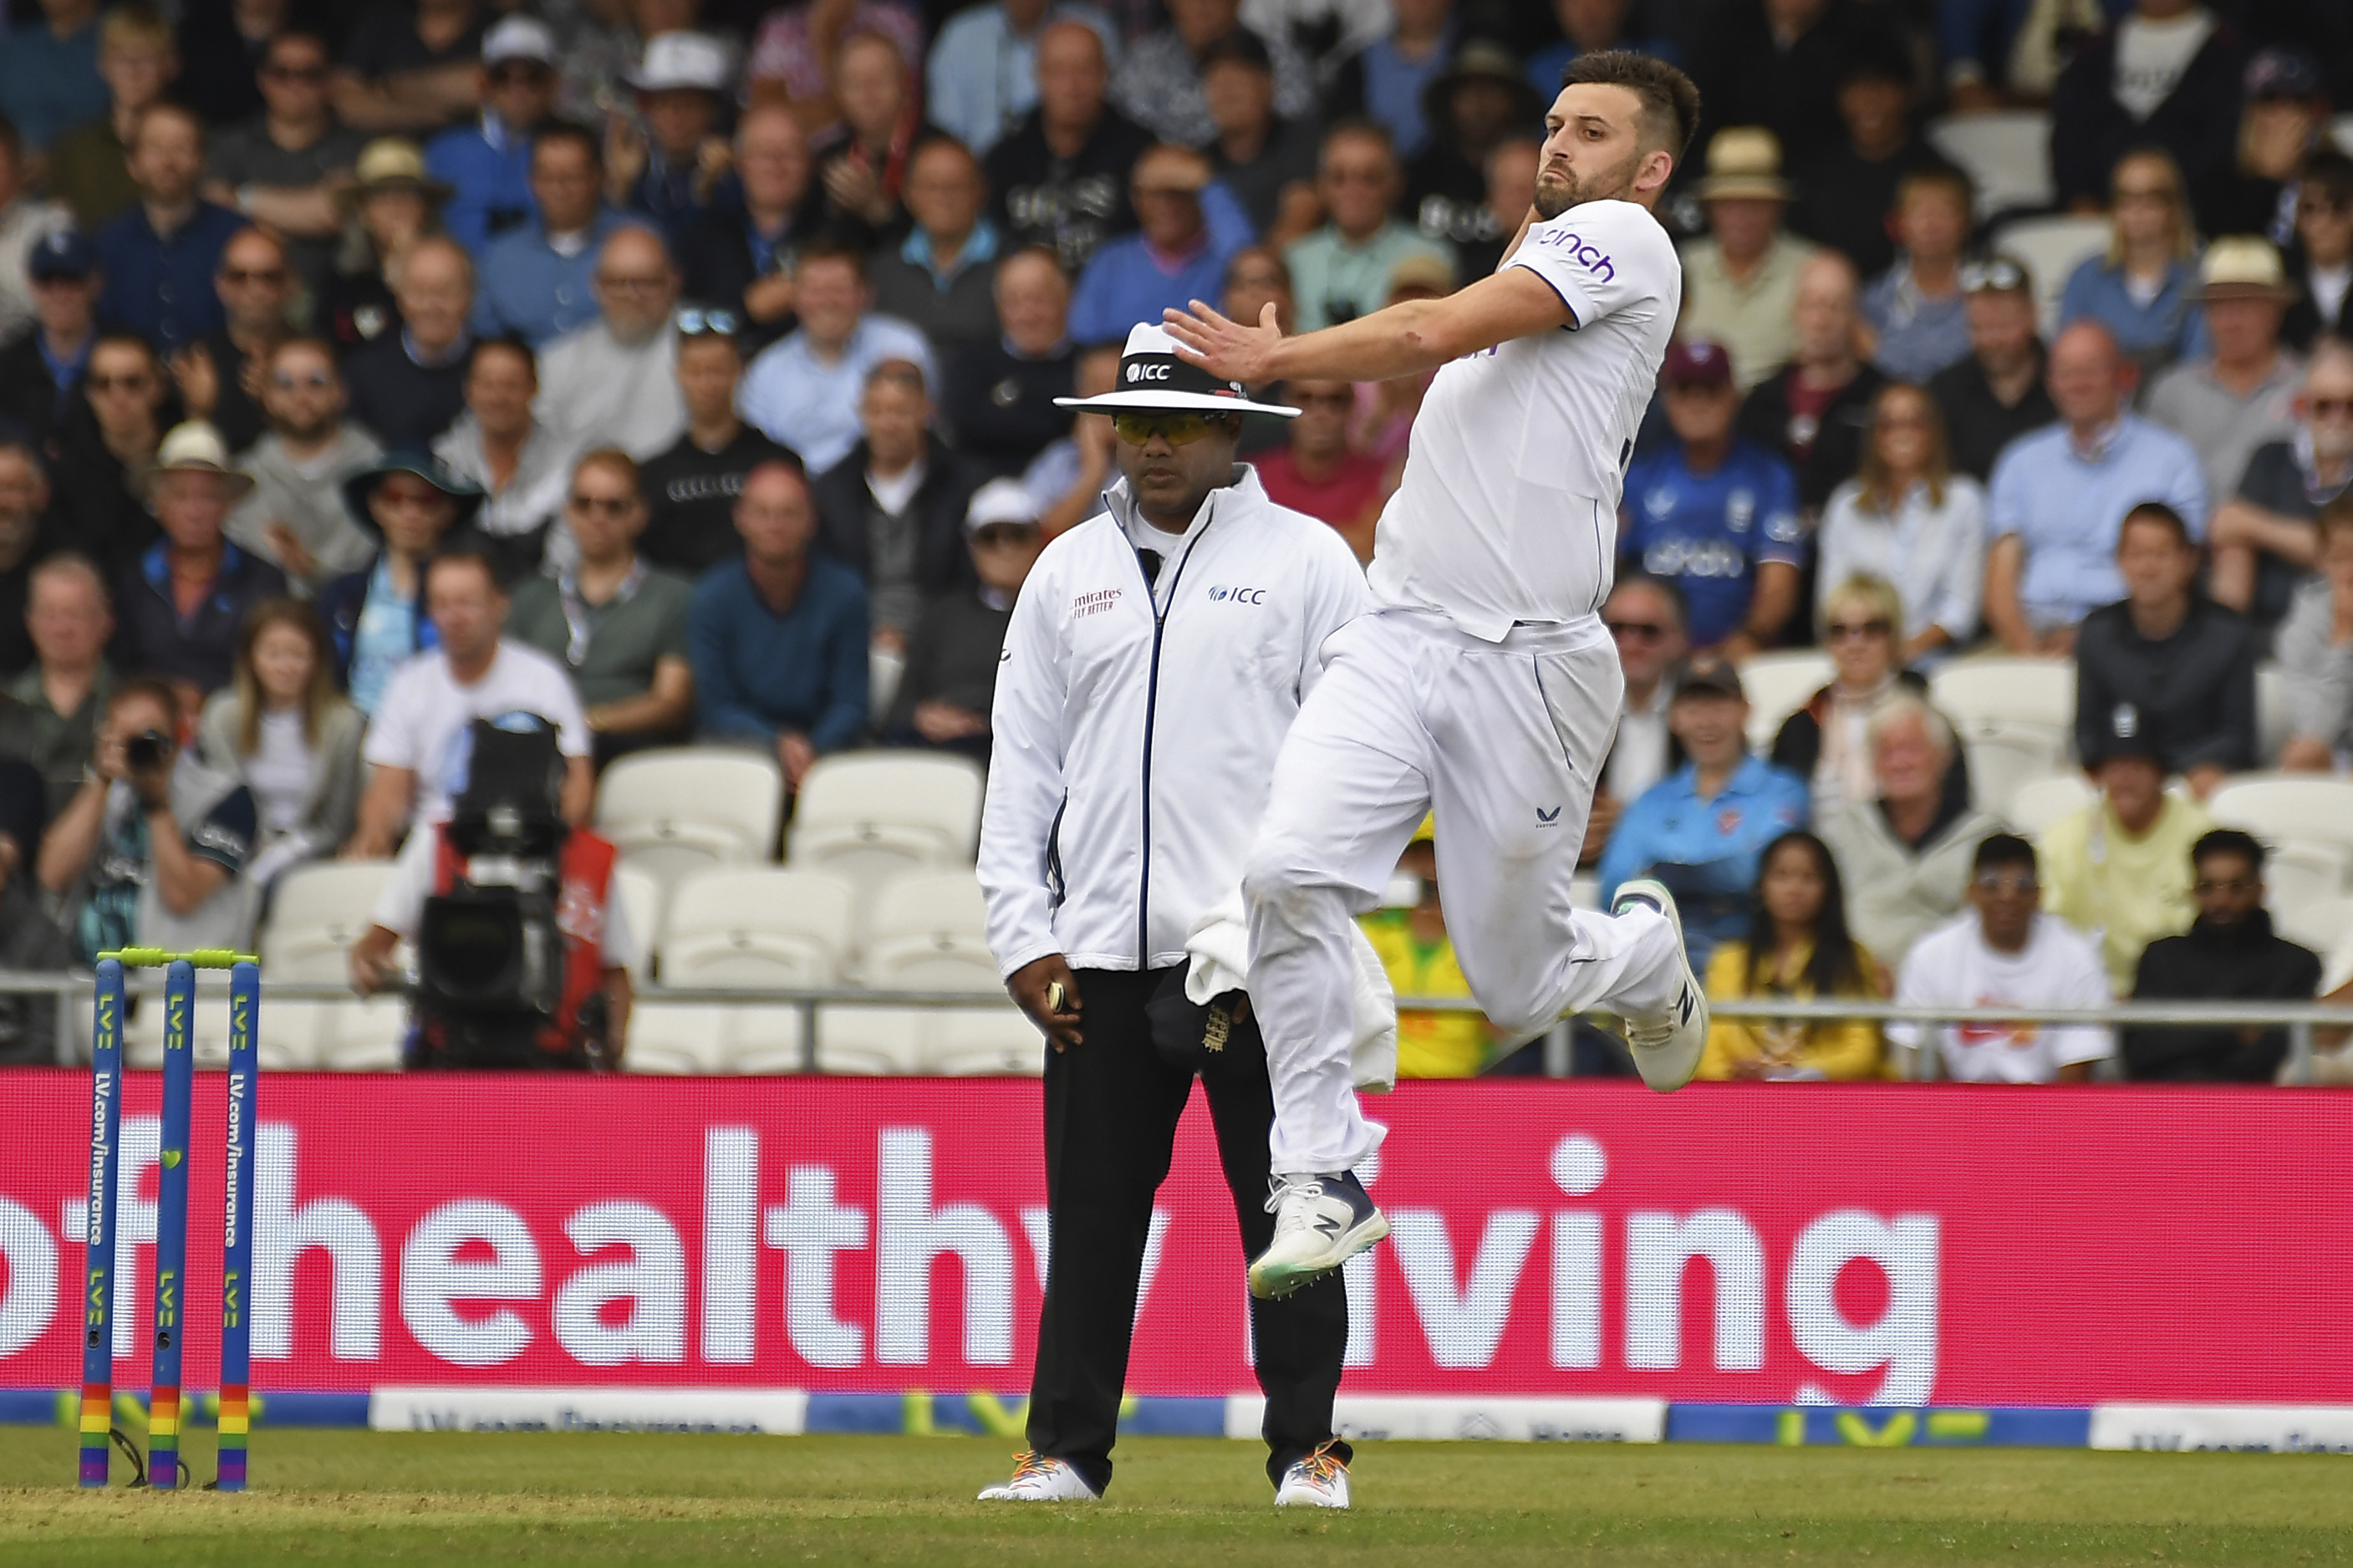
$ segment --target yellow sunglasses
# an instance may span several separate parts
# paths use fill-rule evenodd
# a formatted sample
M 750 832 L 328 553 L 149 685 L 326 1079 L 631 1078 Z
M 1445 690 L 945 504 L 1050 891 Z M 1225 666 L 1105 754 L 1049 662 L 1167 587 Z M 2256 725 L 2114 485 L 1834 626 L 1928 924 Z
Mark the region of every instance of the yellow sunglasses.
M 1212 429 L 1211 417 L 1198 413 L 1114 414 L 1113 428 L 1118 440 L 1127 444 L 1142 447 L 1158 435 L 1174 446 L 1188 445 L 1206 438 Z

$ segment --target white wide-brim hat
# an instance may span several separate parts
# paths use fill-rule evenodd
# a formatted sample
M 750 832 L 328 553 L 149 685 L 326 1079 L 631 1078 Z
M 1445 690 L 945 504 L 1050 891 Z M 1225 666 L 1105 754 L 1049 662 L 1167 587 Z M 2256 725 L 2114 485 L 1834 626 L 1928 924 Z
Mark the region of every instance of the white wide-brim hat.
M 1100 413 L 1185 411 L 1291 418 L 1299 416 L 1296 408 L 1250 400 L 1242 384 L 1219 378 L 1177 355 L 1176 340 L 1158 324 L 1139 323 L 1131 330 L 1121 356 L 1116 391 L 1089 398 L 1056 397 L 1058 407 Z
M 174 427 L 161 440 L 155 459 L 138 472 L 138 482 L 142 494 L 151 494 L 157 478 L 172 472 L 200 472 L 218 477 L 224 482 L 232 503 L 255 488 L 256 482 L 252 475 L 234 466 L 223 439 L 214 425 L 203 420 L 191 420 Z

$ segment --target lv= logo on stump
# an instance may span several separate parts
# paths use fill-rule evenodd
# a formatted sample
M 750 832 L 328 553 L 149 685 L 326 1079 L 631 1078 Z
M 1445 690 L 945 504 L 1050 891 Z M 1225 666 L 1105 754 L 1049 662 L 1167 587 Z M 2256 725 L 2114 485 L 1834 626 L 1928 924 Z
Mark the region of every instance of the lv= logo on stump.
M 111 1444 L 120 1443 L 138 1467 L 137 1450 L 112 1426 L 115 1252 L 127 969 L 164 968 L 164 1040 L 146 1481 L 159 1491 L 178 1489 L 184 1467 L 178 1453 L 187 1409 L 181 1384 L 187 1324 L 186 1254 L 194 1081 L 193 1022 L 197 969 L 228 970 L 229 1052 L 227 1075 L 217 1460 L 215 1489 L 234 1492 L 246 1489 L 250 1360 L 249 1287 L 252 1261 L 259 971 L 257 959 L 227 951 L 170 952 L 132 948 L 100 955 L 94 982 L 91 1142 L 84 1305 L 84 1371 L 79 1415 L 79 1483 L 86 1488 L 104 1488 L 110 1480 Z

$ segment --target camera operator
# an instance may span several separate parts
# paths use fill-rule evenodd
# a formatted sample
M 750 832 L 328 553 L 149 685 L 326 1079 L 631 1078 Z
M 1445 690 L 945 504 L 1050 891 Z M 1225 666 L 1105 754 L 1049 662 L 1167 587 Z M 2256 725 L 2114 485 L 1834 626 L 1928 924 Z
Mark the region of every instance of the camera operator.
M 50 894 L 68 900 L 73 944 L 82 962 L 94 962 L 98 952 L 132 946 L 159 946 L 176 950 L 245 947 L 254 914 L 250 885 L 241 874 L 258 829 L 256 802 L 245 785 L 201 765 L 180 748 L 183 713 L 174 687 L 151 676 L 124 681 L 111 693 L 84 783 L 46 832 L 37 862 L 37 878 Z
M 413 1069 L 579 1071 L 618 1068 L 633 999 L 628 968 L 640 952 L 612 885 L 617 851 L 607 840 L 565 822 L 561 805 L 567 761 L 558 755 L 556 726 L 534 713 L 515 712 L 475 719 L 466 730 L 465 779 L 447 821 L 411 835 L 373 913 L 373 924 L 349 949 L 350 982 L 364 997 L 398 981 L 393 951 L 403 939 L 416 942 L 419 973 L 406 1057 Z

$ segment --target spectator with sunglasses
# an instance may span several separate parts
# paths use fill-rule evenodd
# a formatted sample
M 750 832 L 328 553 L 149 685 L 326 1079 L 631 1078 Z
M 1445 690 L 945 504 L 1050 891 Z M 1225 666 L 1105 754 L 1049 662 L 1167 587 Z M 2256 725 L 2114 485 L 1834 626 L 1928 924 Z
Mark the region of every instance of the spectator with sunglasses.
M 255 75 L 266 108 L 259 117 L 216 135 L 207 155 L 203 190 L 206 199 L 240 211 L 285 240 L 288 261 L 314 295 L 325 284 L 345 219 L 340 194 L 349 184 L 364 140 L 360 133 L 338 123 L 330 94 L 331 53 L 323 38 L 305 30 L 285 30 L 270 37 Z
M 2321 335 L 2346 336 L 2353 327 L 2353 312 L 2346 308 L 2353 296 L 2353 158 L 2331 146 L 2323 146 L 2309 154 L 2296 185 L 2288 270 L 2291 279 L 2300 286 L 2298 298 L 2290 307 L 2281 331 L 2284 341 L 2300 353 L 2309 352 Z
M 1683 594 L 1672 581 L 1636 570 L 1620 570 L 1600 614 L 1617 649 L 1625 684 L 1617 733 L 1601 771 L 1579 859 L 1582 865 L 1597 861 L 1626 805 L 1682 765 L 1684 759 L 1681 743 L 1669 727 L 1672 674 L 1690 651 L 1685 634 L 1686 609 Z
M 1388 134 L 1371 122 L 1351 122 L 1336 127 L 1326 135 L 1319 160 L 1315 190 L 1329 221 L 1283 250 L 1295 300 L 1296 331 L 1305 333 L 1372 313 L 1388 303 L 1395 270 L 1409 257 L 1427 257 L 1452 276 L 1454 259 L 1447 246 L 1426 238 L 1394 215 L 1392 208 L 1403 188 L 1402 175 Z
M 1937 372 L 1926 384 L 1941 412 L 1953 469 L 1983 485 L 2005 446 L 2021 435 L 2055 421 L 2059 416 L 2045 386 L 2043 346 L 2039 337 L 2032 280 L 2026 268 L 2011 257 L 1998 255 L 1963 265 L 1960 275 L 1970 346 L 1969 355 Z
M 558 82 L 554 38 L 546 24 L 532 16 L 512 13 L 489 30 L 483 40 L 478 88 L 481 107 L 476 122 L 443 132 L 423 149 L 427 171 L 453 192 L 441 216 L 448 232 L 480 260 L 485 257 L 491 240 L 531 221 L 539 212 L 529 179 L 533 138 L 553 115 Z
M 233 449 L 243 449 L 259 439 L 267 423 L 259 400 L 270 354 L 292 334 L 290 313 L 297 285 L 284 244 L 262 228 L 246 228 L 230 237 L 214 272 L 213 285 L 225 314 L 222 324 L 172 355 L 170 366 L 189 418 L 211 421 Z
M 734 406 L 744 366 L 742 316 L 733 308 L 690 305 L 678 312 L 676 376 L 687 429 L 670 448 L 641 466 L 640 480 L 650 517 L 638 546 L 648 560 L 691 579 L 737 553 L 742 544 L 733 520 L 733 504 L 752 470 L 770 461 L 799 467 L 799 458 L 742 420 Z
M 1301 381 L 1288 382 L 1280 399 L 1302 413 L 1288 425 L 1289 446 L 1260 455 L 1253 461 L 1269 496 L 1274 503 L 1321 519 L 1339 532 L 1360 561 L 1369 565 L 1373 553 L 1375 526 L 1388 495 L 1384 465 L 1375 458 L 1350 450 L 1347 421 L 1356 405 L 1356 387 L 1345 381 Z
M 2291 406 L 2298 426 L 2290 437 L 2256 447 L 2211 519 L 2210 591 L 2216 601 L 2248 614 L 2259 626 L 2276 627 L 2288 614 L 2300 581 L 2317 563 L 2316 515 L 2353 482 L 2353 353 L 2341 339 L 2321 339 L 2303 370 L 2300 387 Z
M 558 660 L 568 671 L 580 697 L 599 768 L 620 754 L 683 740 L 694 715 L 693 677 L 687 652 L 687 623 L 692 589 L 685 578 L 650 566 L 636 548 L 649 519 L 638 465 L 624 450 L 607 446 L 584 454 L 574 470 L 565 514 L 577 558 L 555 576 L 535 575 L 517 587 L 506 634 Z
M 238 458 L 238 466 L 256 480 L 256 489 L 233 511 L 226 529 L 233 543 L 271 560 L 308 596 L 368 563 L 374 544 L 352 521 L 341 498 L 340 481 L 380 457 L 384 448 L 367 431 L 343 419 L 347 396 L 332 347 L 318 338 L 294 338 L 280 344 L 268 358 L 261 402 L 269 430 Z
M 1776 765 L 1810 783 L 1813 811 L 1818 819 L 1849 802 L 1873 800 L 1881 793 L 1867 731 L 1877 715 L 1897 701 L 1925 696 L 1926 682 L 1897 662 L 1895 655 L 1903 607 L 1894 586 L 1876 576 L 1854 575 L 1841 581 L 1824 599 L 1823 642 L 1832 660 L 1833 679 L 1780 726 L 1769 757 Z M 1945 749 L 1944 792 L 1957 807 L 1967 807 L 1969 783 L 1957 754 L 1949 745 Z
M 625 226 L 604 241 L 591 281 L 599 315 L 542 349 L 543 377 L 534 416 L 574 450 L 599 445 L 617 446 L 640 461 L 668 450 L 685 427 L 685 413 L 675 375 L 678 334 L 674 315 L 681 281 L 666 245 L 652 229 Z
M 927 604 L 910 641 L 903 675 L 881 729 L 886 745 L 928 747 L 960 753 L 986 764 L 991 742 L 991 715 L 997 673 L 1015 600 L 1045 545 L 1037 500 L 1017 480 L 995 479 L 979 487 L 966 510 L 963 527 L 976 584 L 937 595 Z
M 2277 936 L 2265 905 L 2264 849 L 2253 836 L 2234 829 L 2217 829 L 2201 836 L 2190 850 L 2198 916 L 2186 933 L 2151 942 L 2139 959 L 2132 991 L 2134 1001 L 2311 1001 L 2322 980 L 2322 961 L 2312 951 Z M 2126 1076 L 2134 1081 L 2273 1083 L 2288 1050 L 2285 1029 L 2220 1025 L 2205 1027 L 2131 1027 L 2123 1032 L 2121 1045 Z

